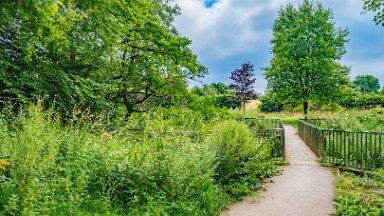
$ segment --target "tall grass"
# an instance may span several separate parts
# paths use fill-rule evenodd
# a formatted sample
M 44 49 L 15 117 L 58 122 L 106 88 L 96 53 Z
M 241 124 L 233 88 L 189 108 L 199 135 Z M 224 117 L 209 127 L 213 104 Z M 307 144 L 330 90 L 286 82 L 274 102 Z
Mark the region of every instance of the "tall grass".
M 0 118 L 0 215 L 214 215 L 218 215 L 229 199 L 236 199 L 240 197 L 226 188 L 230 187 L 236 189 L 243 195 L 258 187 L 261 179 L 273 173 L 274 167 L 264 159 L 262 148 L 241 123 L 231 122 L 223 125 L 214 123 L 207 125 L 198 115 L 180 111 L 173 117 L 159 114 L 148 116 L 144 115 L 133 117 L 126 126 L 108 131 L 103 121 L 90 121 L 86 115 L 74 118 L 64 124 L 62 120 L 51 111 L 43 111 L 41 106 L 37 104 L 29 107 L 13 119 L 5 121 L 6 117 Z M 235 124 L 231 131 L 239 134 L 236 139 L 228 140 L 225 146 L 222 142 L 222 137 L 218 135 Z M 223 161 L 224 155 L 236 169 L 232 170 Z M 242 156 L 238 156 L 237 148 L 241 148 Z M 199 133 L 182 133 L 195 131 Z M 237 187 L 227 186 L 239 184 Z M 232 173 L 229 179 L 227 173 Z

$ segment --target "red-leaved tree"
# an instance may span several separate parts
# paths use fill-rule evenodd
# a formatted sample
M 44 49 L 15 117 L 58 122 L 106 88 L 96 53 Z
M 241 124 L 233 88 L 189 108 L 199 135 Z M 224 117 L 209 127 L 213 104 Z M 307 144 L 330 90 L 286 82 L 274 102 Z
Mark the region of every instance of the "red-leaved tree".
M 254 99 L 256 99 L 258 95 L 253 88 L 253 84 L 254 84 L 256 80 L 254 77 L 253 70 L 254 72 L 253 65 L 248 62 L 244 63 L 240 69 L 237 69 L 231 73 L 231 75 L 229 78 L 233 80 L 234 82 L 229 85 L 230 88 L 235 90 L 235 100 L 240 102 L 243 104 L 243 108 L 245 111 L 245 105 L 247 101 Z

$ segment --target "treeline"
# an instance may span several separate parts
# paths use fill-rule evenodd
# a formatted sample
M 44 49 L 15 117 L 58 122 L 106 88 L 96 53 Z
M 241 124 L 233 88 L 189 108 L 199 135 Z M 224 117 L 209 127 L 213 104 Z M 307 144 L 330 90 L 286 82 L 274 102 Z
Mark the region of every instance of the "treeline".
M 165 106 L 184 103 L 188 91 L 186 80 L 203 76 L 208 70 L 198 62 L 197 58 L 189 48 L 191 42 L 188 38 L 180 36 L 173 24 L 175 16 L 179 14 L 179 8 L 169 1 L 138 0 L 132 1 L 126 0 L 72 1 L 68 0 L 56 1 L 27 0 L 23 1 L 5 0 L 0 2 L 0 106 L 3 107 L 10 103 L 17 108 L 39 97 L 43 97 L 46 107 L 53 107 L 65 115 L 70 114 L 76 106 L 98 113 L 107 112 L 129 116 L 134 112 L 143 112 L 154 106 Z
M 197 86 L 192 87 L 190 91 L 193 95 L 197 96 L 200 98 L 205 98 L 205 100 L 211 100 L 214 105 L 218 107 L 237 108 L 241 106 L 240 102 L 235 96 L 235 91 L 228 86 L 223 83 L 219 82 L 215 83 L 207 84 L 205 84 L 201 87 Z
M 346 93 L 343 98 L 334 101 L 330 101 L 327 103 L 310 103 L 312 110 L 330 109 L 334 109 L 340 106 L 346 108 L 360 108 L 364 109 L 367 108 L 380 107 L 384 107 L 384 92 L 376 92 L 362 93 L 358 91 L 354 91 L 352 88 L 351 92 Z M 281 103 L 270 95 L 266 95 L 261 97 L 260 98 L 260 104 L 259 109 L 264 112 L 279 112 L 285 110 L 302 110 L 302 105 L 293 103 L 289 104 L 285 104 Z

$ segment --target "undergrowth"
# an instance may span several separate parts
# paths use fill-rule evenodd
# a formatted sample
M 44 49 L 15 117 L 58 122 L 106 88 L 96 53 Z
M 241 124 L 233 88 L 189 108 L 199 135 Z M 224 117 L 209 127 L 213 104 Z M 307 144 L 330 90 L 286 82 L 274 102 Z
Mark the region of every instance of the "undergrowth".
M 77 115 L 72 119 L 64 121 L 52 111 L 44 111 L 38 103 L 19 113 L 17 117 L 1 116 L 0 124 L 0 215 L 163 215 L 218 215 L 230 200 L 236 200 L 260 187 L 260 181 L 274 173 L 274 168 L 262 146 L 263 140 L 254 138 L 245 125 L 234 121 L 221 122 L 217 119 L 207 121 L 203 116 L 187 111 L 170 111 L 172 115 L 163 111 L 158 113 L 133 116 L 126 125 L 112 130 L 106 128 L 103 118 L 91 118 L 86 115 Z
M 380 216 L 384 215 L 384 170 L 379 170 L 374 172 L 370 175 L 361 176 L 347 172 L 340 175 L 337 180 L 336 185 L 336 192 L 337 194 L 335 200 L 337 208 L 336 215 L 369 216 Z

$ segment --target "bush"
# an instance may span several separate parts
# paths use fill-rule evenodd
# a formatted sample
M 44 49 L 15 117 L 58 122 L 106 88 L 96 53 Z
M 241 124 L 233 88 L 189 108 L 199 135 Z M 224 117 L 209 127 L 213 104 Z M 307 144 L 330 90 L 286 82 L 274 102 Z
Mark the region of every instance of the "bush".
M 217 106 L 221 107 L 232 108 L 232 109 L 239 108 L 241 105 L 242 104 L 238 101 L 234 100 L 234 96 L 232 95 L 218 95 L 217 97 L 216 95 L 216 100 Z
M 191 110 L 203 116 L 205 122 L 206 121 L 215 120 L 223 118 L 225 118 L 229 115 L 228 113 L 228 109 L 226 108 L 220 108 L 215 97 L 214 96 L 210 96 L 202 97 L 194 96 L 194 98 L 193 96 L 189 105 L 190 110 Z
M 383 107 L 384 105 L 384 94 L 366 93 L 368 94 L 361 94 L 348 97 L 341 101 L 341 105 L 346 108 L 369 108 L 373 106 L 379 106 Z
M 260 97 L 260 102 L 261 102 L 259 106 L 260 107 L 260 111 L 265 112 L 279 112 L 284 110 L 284 105 L 275 101 L 271 98 L 268 96 L 264 96 Z
M 265 160 L 268 156 L 265 150 L 261 145 L 261 141 L 254 138 L 249 128 L 245 124 L 234 121 L 226 121 L 219 124 L 207 138 L 205 142 L 208 145 L 216 151 L 216 155 L 217 165 L 215 173 L 215 178 L 218 184 L 222 186 L 227 194 L 233 199 L 240 199 L 245 195 L 250 193 L 261 186 L 260 180 L 264 178 L 269 177 L 273 174 L 274 170 L 272 163 Z

